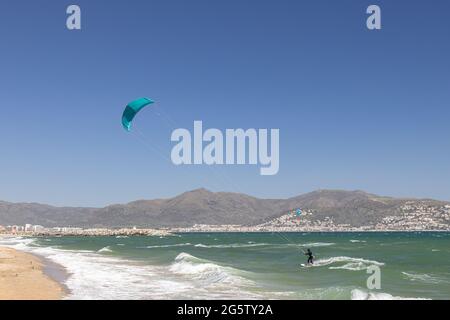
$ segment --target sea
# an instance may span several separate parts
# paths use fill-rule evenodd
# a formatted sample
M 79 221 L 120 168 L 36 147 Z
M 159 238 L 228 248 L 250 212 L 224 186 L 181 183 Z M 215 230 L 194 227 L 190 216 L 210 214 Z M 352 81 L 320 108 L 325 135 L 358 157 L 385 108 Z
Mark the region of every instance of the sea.
M 0 238 L 0 244 L 40 256 L 46 261 L 60 267 L 64 272 L 64 277 L 58 276 L 58 280 L 67 288 L 66 299 L 300 299 L 376 300 L 381 299 L 450 299 L 450 232 L 349 232 L 345 233 L 186 233 L 166 236 L 66 237 L 20 237 Z M 379 288 L 368 287 L 367 282 L 373 271 L 372 265 L 379 271 Z M 304 267 L 300 266 L 308 260 L 303 251 L 310 248 L 315 258 L 314 266 Z

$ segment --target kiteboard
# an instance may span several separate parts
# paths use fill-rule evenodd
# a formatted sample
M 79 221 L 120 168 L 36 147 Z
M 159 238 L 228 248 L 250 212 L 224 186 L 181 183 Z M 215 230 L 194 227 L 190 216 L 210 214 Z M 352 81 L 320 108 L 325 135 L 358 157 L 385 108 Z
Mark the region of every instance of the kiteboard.
M 302 263 L 301 266 L 301 267 L 306 268 L 311 267 L 314 265 L 312 264 L 306 264 Z

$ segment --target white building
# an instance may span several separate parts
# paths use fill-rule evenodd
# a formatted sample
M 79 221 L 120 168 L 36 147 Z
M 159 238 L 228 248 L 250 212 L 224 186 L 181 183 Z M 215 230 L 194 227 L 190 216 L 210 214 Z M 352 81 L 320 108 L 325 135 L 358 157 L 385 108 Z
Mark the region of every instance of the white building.
M 45 230 L 45 228 L 43 226 L 39 225 L 34 225 L 33 227 L 33 231 L 36 232 L 41 232 Z

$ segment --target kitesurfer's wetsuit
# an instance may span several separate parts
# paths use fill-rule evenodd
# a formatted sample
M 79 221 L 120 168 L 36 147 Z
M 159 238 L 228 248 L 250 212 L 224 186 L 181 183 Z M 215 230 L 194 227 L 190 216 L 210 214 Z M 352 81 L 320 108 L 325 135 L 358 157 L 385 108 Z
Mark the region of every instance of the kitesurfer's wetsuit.
M 313 258 L 314 258 L 312 253 L 310 249 L 308 249 L 304 254 L 308 256 L 308 259 L 307 264 L 313 264 Z

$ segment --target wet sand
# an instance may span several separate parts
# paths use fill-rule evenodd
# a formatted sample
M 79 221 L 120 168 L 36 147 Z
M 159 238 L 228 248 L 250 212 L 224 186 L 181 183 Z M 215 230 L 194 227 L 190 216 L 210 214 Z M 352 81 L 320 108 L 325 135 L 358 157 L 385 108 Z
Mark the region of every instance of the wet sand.
M 59 283 L 49 277 L 44 269 L 47 268 L 39 258 L 30 254 L 22 252 L 9 248 L 0 247 L 0 300 L 59 300 L 64 296 L 65 290 Z

